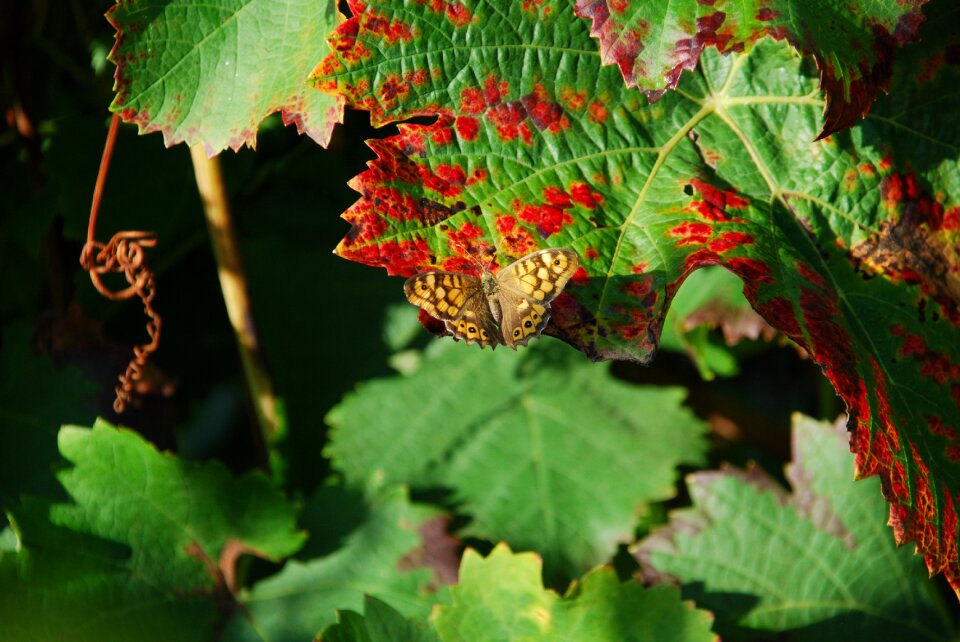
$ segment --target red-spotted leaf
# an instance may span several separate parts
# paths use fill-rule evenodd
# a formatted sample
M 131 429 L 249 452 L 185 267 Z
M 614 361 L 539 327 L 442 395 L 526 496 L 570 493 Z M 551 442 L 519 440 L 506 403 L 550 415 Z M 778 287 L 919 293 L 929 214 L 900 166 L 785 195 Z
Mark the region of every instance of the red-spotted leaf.
M 818 362 L 849 408 L 858 475 L 880 474 L 898 541 L 915 541 L 932 571 L 944 571 L 958 588 L 956 501 L 960 498 L 960 272 L 960 200 L 958 64 L 960 7 L 948 0 L 931 1 L 921 43 L 903 50 L 892 78 L 890 97 L 879 100 L 870 117 L 848 132 L 814 143 L 822 109 L 816 84 L 789 45 L 764 39 L 746 54 L 721 55 L 707 48 L 695 73 L 684 74 L 677 89 L 653 104 L 625 85 L 614 67 L 602 67 L 584 21 L 573 16 L 565 2 L 413 4 L 387 0 L 350 6 L 355 15 L 333 34 L 333 53 L 315 71 L 316 84 L 369 111 L 374 124 L 433 114 L 433 124 L 402 124 L 398 135 L 371 143 L 378 157 L 352 182 L 362 198 L 343 215 L 353 226 L 338 248 L 339 254 L 404 276 L 435 267 L 476 272 L 478 262 L 505 262 L 539 247 L 570 247 L 579 253 L 582 268 L 553 305 L 551 331 L 595 358 L 651 359 L 668 303 L 689 272 L 718 263 L 744 279 L 747 299 L 771 325 L 793 339 Z
M 342 105 L 332 97 L 312 89 L 306 82 L 311 69 L 329 52 L 324 37 L 339 21 L 333 0 L 230 0 L 212 3 L 195 0 L 119 0 L 106 16 L 117 31 L 115 45 L 108 59 L 116 64 L 115 97 L 110 109 L 128 122 L 137 124 L 142 133 L 161 131 L 167 147 L 184 141 L 190 145 L 202 144 L 210 156 L 228 147 L 237 150 L 243 145 L 255 146 L 257 129 L 264 117 L 279 111 L 285 124 L 292 124 L 325 147 L 335 124 L 342 120 Z
M 628 87 L 640 87 L 652 100 L 677 87 L 682 71 L 694 70 L 704 49 L 711 46 L 722 52 L 746 51 L 766 36 L 785 41 L 816 60 L 826 101 L 822 137 L 850 126 L 866 115 L 881 89 L 887 90 L 895 49 L 916 39 L 923 16 L 920 9 L 927 0 L 901 0 L 837 2 L 811 2 L 807 0 L 685 0 L 677 1 L 622 0 L 576 0 L 576 14 L 591 21 L 591 35 L 598 39 L 603 63 L 617 65 Z

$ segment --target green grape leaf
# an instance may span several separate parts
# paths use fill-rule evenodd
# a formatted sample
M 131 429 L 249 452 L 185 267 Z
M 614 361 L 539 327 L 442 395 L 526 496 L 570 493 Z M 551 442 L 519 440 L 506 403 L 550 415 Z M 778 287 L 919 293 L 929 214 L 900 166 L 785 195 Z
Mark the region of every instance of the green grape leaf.
M 440 606 L 434 618 L 437 630 L 444 642 L 472 642 L 478 640 L 510 640 L 514 642 L 552 642 L 589 640 L 593 642 L 638 640 L 715 641 L 715 636 L 710 631 L 712 617 L 708 612 L 696 609 L 682 601 L 676 588 L 663 586 L 646 589 L 637 582 L 620 583 L 613 570 L 605 567 L 592 571 L 562 597 L 542 587 L 540 558 L 533 554 L 513 554 L 505 545 L 498 545 L 485 560 L 469 548 L 465 553 L 461 567 L 459 584 L 452 588 L 452 604 Z
M 717 614 L 718 630 L 724 637 L 754 639 L 757 635 L 803 640 L 843 639 L 950 640 L 954 628 L 920 560 L 908 549 L 895 547 L 883 522 L 885 510 L 877 478 L 852 483 L 848 473 L 852 457 L 846 449 L 847 431 L 795 415 L 793 430 L 793 460 L 786 473 L 794 491 L 790 495 L 757 468 L 749 471 L 726 470 L 695 473 L 687 478 L 694 506 L 671 513 L 670 524 L 640 543 L 636 552 L 650 580 L 669 575 L 684 582 L 685 596 Z
M 706 267 L 691 274 L 673 300 L 664 322 L 660 343 L 661 349 L 686 352 L 706 381 L 718 376 L 732 376 L 739 372 L 737 357 L 730 348 L 745 340 L 771 340 L 777 333 L 750 306 L 742 293 L 743 282 L 730 272 L 718 267 Z M 714 340 L 714 329 L 721 330 L 722 339 Z
M 235 616 L 236 604 L 232 595 L 235 562 L 241 553 L 279 560 L 295 552 L 304 542 L 304 535 L 295 528 L 295 508 L 259 473 L 233 479 L 220 464 L 191 464 L 158 452 L 135 433 L 114 428 L 101 419 L 92 428 L 64 427 L 59 434 L 60 454 L 71 463 L 57 475 L 73 503 L 25 502 L 23 509 L 12 513 L 21 549 L 0 555 L 0 621 L 17 626 L 11 639 L 210 640 L 216 627 Z
M 585 569 L 612 557 L 618 542 L 629 540 L 642 504 L 674 497 L 678 463 L 703 464 L 705 426 L 681 405 L 685 392 L 675 388 L 646 388 L 623 383 L 611 377 L 608 365 L 594 364 L 560 343 L 545 341 L 521 353 L 464 351 L 443 345 L 410 375 L 370 381 L 329 413 L 327 420 L 333 429 L 327 455 L 351 484 L 406 482 L 415 488 L 451 488 L 461 511 L 472 517 L 466 533 L 539 551 L 552 571 L 578 575 Z
M 766 36 L 785 41 L 816 60 L 825 97 L 823 137 L 854 124 L 866 115 L 881 89 L 887 90 L 895 48 L 915 40 L 924 17 L 920 9 L 927 0 L 890 1 L 814 2 L 807 0 L 711 0 L 658 1 L 640 0 L 576 0 L 575 13 L 591 21 L 591 33 L 599 42 L 603 64 L 616 64 L 628 86 L 643 89 L 652 100 L 677 87 L 682 71 L 694 70 L 705 47 L 713 47 L 722 52 L 744 51 Z
M 57 369 L 52 362 L 36 355 L 31 349 L 32 332 L 25 324 L 14 324 L 4 330 L 2 340 L 3 349 L 0 353 L 0 414 L 5 443 L 0 450 L 0 507 L 17 504 L 22 493 L 54 498 L 62 494 L 54 477 L 52 467 L 59 460 L 56 436 L 62 422 L 92 420 L 95 415 L 94 395 L 99 387 L 87 379 L 73 366 Z
M 334 623 L 337 610 L 360 610 L 365 595 L 373 595 L 408 616 L 426 616 L 435 602 L 443 596 L 434 592 L 444 582 L 429 568 L 423 565 L 423 551 L 438 515 L 435 510 L 409 502 L 405 488 L 394 486 L 379 490 L 370 507 L 367 521 L 345 539 L 341 548 L 327 556 L 306 561 L 290 560 L 281 572 L 256 584 L 241 596 L 241 602 L 250 619 L 237 618 L 228 626 L 226 639 L 231 641 L 280 640 L 308 640 L 324 627 Z
M 858 476 L 880 475 L 898 542 L 915 541 L 932 572 L 943 572 L 959 590 L 957 501 L 960 494 L 960 166 L 959 66 L 952 63 L 960 43 L 960 6 L 948 0 L 929 1 L 919 43 L 899 50 L 888 97 L 877 100 L 868 118 L 850 130 L 813 143 L 821 123 L 818 89 L 791 46 L 765 38 L 744 54 L 721 55 L 712 47 L 703 51 L 698 68 L 652 106 L 611 67 L 602 67 L 587 25 L 558 0 L 533 3 L 476 2 L 461 11 L 438 11 L 436 4 L 406 5 L 397 0 L 351 4 L 354 15 L 332 35 L 333 52 L 315 71 L 315 84 L 370 112 L 374 125 L 422 115 L 437 118 L 430 124 L 402 124 L 397 135 L 369 143 L 378 156 L 351 184 L 362 196 L 343 216 L 353 225 L 337 249 L 341 256 L 406 276 L 435 267 L 478 274 L 478 265 L 498 266 L 539 247 L 567 247 L 579 252 L 582 268 L 553 303 L 548 331 L 598 359 L 652 359 L 669 301 L 691 271 L 718 264 L 740 277 L 753 308 L 818 362 L 848 408 Z
M 184 141 L 190 146 L 202 144 L 209 156 L 229 147 L 236 151 L 243 145 L 255 146 L 258 126 L 267 115 L 280 111 L 284 124 L 293 124 L 323 147 L 328 144 L 334 124 L 342 121 L 342 105 L 335 98 L 313 90 L 305 83 L 312 69 L 328 52 L 323 36 L 340 21 L 333 0 L 231 0 L 211 4 L 194 0 L 119 0 L 106 16 L 117 31 L 115 45 L 108 58 L 116 65 L 115 96 L 110 109 L 128 123 L 136 123 L 141 133 L 161 131 L 167 147 Z
M 364 600 L 364 616 L 352 611 L 340 611 L 337 615 L 337 623 L 328 627 L 318 636 L 319 642 L 439 642 L 440 640 L 436 633 L 423 622 L 407 619 L 384 602 L 368 596 Z

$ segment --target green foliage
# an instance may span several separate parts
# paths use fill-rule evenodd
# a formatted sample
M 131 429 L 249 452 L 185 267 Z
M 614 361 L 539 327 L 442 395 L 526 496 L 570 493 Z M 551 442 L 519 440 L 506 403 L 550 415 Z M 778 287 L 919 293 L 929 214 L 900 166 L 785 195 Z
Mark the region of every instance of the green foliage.
M 368 383 L 328 414 L 328 423 L 334 427 L 328 452 L 335 466 L 353 484 L 403 482 L 420 489 L 449 488 L 452 501 L 472 518 L 466 534 L 540 551 L 551 572 L 574 576 L 610 557 L 617 543 L 629 539 L 641 505 L 673 497 L 677 464 L 703 464 L 704 426 L 682 407 L 683 391 L 675 388 L 644 388 L 621 383 L 611 376 L 608 365 L 593 364 L 557 342 L 544 340 L 524 351 L 462 351 L 455 345 L 438 346 L 412 374 Z
M 739 471 L 732 469 L 694 474 L 686 479 L 694 506 L 672 513 L 669 525 L 643 542 L 636 551 L 652 576 L 665 573 L 683 580 L 686 597 L 718 614 L 718 631 L 727 639 L 745 639 L 792 634 L 791 639 L 948 639 L 952 626 L 913 551 L 895 546 L 884 522 L 886 511 L 876 478 L 851 485 L 848 473 L 852 458 L 846 450 L 846 432 L 799 415 L 794 420 L 793 438 L 794 458 L 786 472 L 793 488 L 790 495 L 760 470 Z
M 401 615 L 386 604 L 375 598 L 367 597 L 364 601 L 364 615 L 362 616 L 352 611 L 338 611 L 338 623 L 327 628 L 319 635 L 320 642 L 439 642 L 437 635 L 423 623 L 407 620 Z
M 660 342 L 660 348 L 686 353 L 696 366 L 701 377 L 707 381 L 717 376 L 733 376 L 739 372 L 738 359 L 739 352 L 733 347 L 743 341 L 769 337 L 773 330 L 752 309 L 742 293 L 743 283 L 738 277 L 721 268 L 709 267 L 693 272 L 674 298 L 665 320 Z M 748 348 L 755 348 L 756 344 L 748 344 Z
M 249 617 L 235 619 L 228 630 L 228 640 L 307 640 L 324 625 L 332 623 L 337 609 L 360 609 L 364 595 L 373 595 L 408 615 L 426 616 L 437 597 L 432 594 L 433 574 L 429 568 L 416 568 L 416 551 L 430 546 L 431 542 L 423 540 L 425 522 L 437 517 L 436 511 L 410 504 L 404 488 L 394 487 L 382 491 L 370 506 L 368 519 L 346 538 L 341 548 L 332 554 L 305 562 L 289 561 L 279 573 L 260 582 L 240 597 Z
M 334 125 L 342 120 L 342 109 L 334 98 L 308 90 L 304 82 L 317 61 L 325 54 L 324 35 L 338 23 L 335 2 L 306 0 L 277 3 L 236 0 L 211 4 L 192 0 L 157 2 L 150 0 L 128 0 L 117 4 L 107 15 L 117 32 L 117 42 L 108 59 L 117 66 L 117 94 L 110 108 L 129 122 L 136 122 L 142 132 L 161 131 L 168 146 L 181 142 L 203 145 L 210 156 L 228 147 L 236 150 L 245 144 L 255 147 L 257 127 L 264 118 L 273 112 L 281 112 L 285 123 L 295 123 L 299 132 L 309 135 L 320 145 L 327 145 Z
M 0 450 L 0 507 L 16 506 L 22 493 L 55 498 L 60 491 L 53 477 L 52 466 L 57 461 L 56 434 L 63 422 L 89 420 L 94 413 L 91 398 L 98 388 L 71 365 L 58 370 L 49 360 L 36 356 L 30 348 L 29 331 L 23 324 L 7 327 L 3 333 L 4 350 L 0 354 L 0 414 L 6 443 Z
M 669 587 L 644 588 L 636 582 L 620 583 L 611 569 L 602 568 L 591 572 L 562 598 L 540 586 L 540 562 L 536 556 L 529 554 L 514 555 L 505 546 L 498 546 L 485 560 L 469 550 L 463 557 L 460 584 L 452 590 L 452 603 L 439 609 L 436 616 L 436 628 L 445 642 L 465 642 L 473 640 L 514 640 L 519 642 L 592 640 L 597 642 L 638 640 L 714 640 L 710 627 L 712 618 L 706 612 L 693 609 L 680 600 L 679 590 Z
M 885 0 L 867 3 L 632 1 L 357 0 L 343 21 L 331 1 L 119 0 L 103 21 L 102 8 L 75 2 L 67 12 L 21 2 L 3 15 L 0 153 L 0 615 L 4 641 L 328 641 L 832 639 L 956 639 L 958 607 L 905 541 L 957 587 L 957 473 L 960 195 L 956 2 Z M 547 331 L 590 356 L 649 361 L 660 346 L 675 352 L 644 370 L 630 363 L 598 364 L 548 336 L 515 353 L 427 339 L 399 281 L 358 263 L 406 276 L 431 267 L 476 274 L 543 246 L 575 249 L 582 267 L 553 304 Z M 164 325 L 159 349 L 142 374 L 139 400 L 120 419 L 110 411 L 110 391 L 144 328 L 138 305 L 101 299 L 77 264 L 110 99 L 112 112 L 164 140 L 121 127 L 98 223 L 99 241 L 122 229 L 154 230 L 160 243 L 147 251 Z M 249 288 L 260 364 L 289 420 L 283 440 L 262 448 L 217 279 L 227 272 Z M 258 145 L 220 158 L 240 254 L 219 265 L 211 253 L 187 150 L 161 147 L 180 141 L 214 152 Z M 838 408 L 831 384 L 851 414 L 850 435 L 797 415 L 788 493 L 775 481 L 787 456 L 787 425 L 763 419 L 797 410 L 832 421 Z M 377 134 L 354 112 L 331 140 L 344 103 L 365 111 L 375 126 L 414 119 Z M 753 338 L 773 331 L 803 350 L 771 350 Z M 761 461 L 744 473 L 722 464 Z
M 18 550 L 0 555 L 0 620 L 14 624 L 13 639 L 56 640 L 73 634 L 82 639 L 144 640 L 148 639 L 210 640 L 228 593 L 226 578 L 234 576 L 236 557 L 240 552 L 278 560 L 293 554 L 303 544 L 304 534 L 295 529 L 295 508 L 259 473 L 234 480 L 220 464 L 190 464 L 156 451 L 140 437 L 99 420 L 92 428 L 64 427 L 59 434 L 59 452 L 69 464 L 57 476 L 72 500 L 68 503 L 25 502 L 23 508 L 12 513 L 19 542 Z

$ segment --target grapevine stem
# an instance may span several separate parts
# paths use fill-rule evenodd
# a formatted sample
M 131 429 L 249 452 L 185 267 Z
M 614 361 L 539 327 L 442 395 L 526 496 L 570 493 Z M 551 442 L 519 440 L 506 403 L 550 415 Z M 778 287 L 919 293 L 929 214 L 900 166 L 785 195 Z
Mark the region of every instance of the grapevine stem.
M 260 468 L 269 469 L 267 445 L 275 442 L 281 435 L 281 408 L 273 390 L 272 383 L 259 343 L 253 320 L 252 310 L 231 213 L 218 157 L 208 158 L 202 144 L 190 149 L 199 192 L 202 199 L 224 300 L 237 342 L 250 399 L 255 411 L 259 427 L 254 436 Z

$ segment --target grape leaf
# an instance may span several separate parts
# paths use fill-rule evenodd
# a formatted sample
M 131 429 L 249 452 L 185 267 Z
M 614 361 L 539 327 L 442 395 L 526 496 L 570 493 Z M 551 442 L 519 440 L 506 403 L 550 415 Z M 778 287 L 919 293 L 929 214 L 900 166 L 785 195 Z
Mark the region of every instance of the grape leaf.
M 791 496 L 758 469 L 744 471 L 726 470 L 696 473 L 687 478 L 694 507 L 672 512 L 669 525 L 640 543 L 636 553 L 648 570 L 648 579 L 668 575 L 682 579 L 686 596 L 718 615 L 718 631 L 726 638 L 754 639 L 758 636 L 803 640 L 844 639 L 937 640 L 952 639 L 953 627 L 921 563 L 909 550 L 895 547 L 883 522 L 884 504 L 878 492 L 879 480 L 873 479 L 852 483 L 847 472 L 852 458 L 846 450 L 847 431 L 795 415 L 793 430 L 794 459 L 786 474 L 794 489 Z
M 624 384 L 611 377 L 608 366 L 593 364 L 560 343 L 545 341 L 521 353 L 464 351 L 443 344 L 410 375 L 371 381 L 328 413 L 327 421 L 333 428 L 327 454 L 350 483 L 361 486 L 371 481 L 408 483 L 416 488 L 450 488 L 461 510 L 472 517 L 467 534 L 537 550 L 544 556 L 551 573 L 562 572 L 573 576 L 613 555 L 617 542 L 630 540 L 641 504 L 673 497 L 678 463 L 702 464 L 705 426 L 681 405 L 685 392 L 675 388 L 648 388 Z
M 339 22 L 333 0 L 231 0 L 211 4 L 194 0 L 119 0 L 106 15 L 118 34 L 108 59 L 116 65 L 115 96 L 110 108 L 126 122 L 137 124 L 141 133 L 161 131 L 167 147 L 184 141 L 190 146 L 202 144 L 209 156 L 229 147 L 236 151 L 243 145 L 255 146 L 257 127 L 267 115 L 280 111 L 284 124 L 295 124 L 299 132 L 307 134 L 323 147 L 328 144 L 334 125 L 342 120 L 342 105 L 332 97 L 311 89 L 305 82 L 311 70 L 328 51 L 323 36 Z
M 601 67 L 585 24 L 558 2 L 500 4 L 478 1 L 462 11 L 438 12 L 433 4 L 402 8 L 397 0 L 350 5 L 354 14 L 331 38 L 333 53 L 316 69 L 315 83 L 369 112 L 375 125 L 416 116 L 436 115 L 432 124 L 403 124 L 398 135 L 369 143 L 378 156 L 351 184 L 362 196 L 344 215 L 353 226 L 336 250 L 343 256 L 405 276 L 434 267 L 477 273 L 477 263 L 501 263 L 541 246 L 570 247 L 580 253 L 582 269 L 553 303 L 551 332 L 597 358 L 652 359 L 667 305 L 687 275 L 701 266 L 720 264 L 742 278 L 750 304 L 774 327 L 799 344 L 821 367 L 848 407 L 858 476 L 880 474 L 897 542 L 914 541 L 933 572 L 943 572 L 960 589 L 955 503 L 960 495 L 960 279 L 960 187 L 957 64 L 959 6 L 946 0 L 928 2 L 921 43 L 902 49 L 892 76 L 890 97 L 878 100 L 868 119 L 848 132 L 813 143 L 819 125 L 817 87 L 790 46 L 763 39 L 746 54 L 723 55 L 705 49 L 695 73 L 683 75 L 677 89 L 651 105 L 626 87 L 613 67 Z
M 337 609 L 360 609 L 364 595 L 373 595 L 407 615 L 427 616 L 434 602 L 443 597 L 433 593 L 439 584 L 430 569 L 417 562 L 429 531 L 429 524 L 438 517 L 435 510 L 409 503 L 405 489 L 397 486 L 379 490 L 370 508 L 368 521 L 347 537 L 342 548 L 327 556 L 307 561 L 289 560 L 281 572 L 256 584 L 240 598 L 249 618 L 235 618 L 228 627 L 225 639 L 232 641 L 268 640 L 272 642 L 308 640 L 320 629 L 334 622 Z
M 231 593 L 235 560 L 241 552 L 278 560 L 296 551 L 305 537 L 295 529 L 295 510 L 260 473 L 233 480 L 220 464 L 189 464 L 157 451 L 133 432 L 118 430 L 101 420 L 90 429 L 65 426 L 59 434 L 60 453 L 72 464 L 57 475 L 74 503 L 56 505 L 29 499 L 12 515 L 21 550 L 0 554 L 0 617 L 13 639 L 210 640 L 217 625 L 234 616 L 236 606 Z
M 750 307 L 742 292 L 743 283 L 731 273 L 719 267 L 706 267 L 690 275 L 672 301 L 664 322 L 659 348 L 685 352 L 697 367 L 703 380 L 712 380 L 716 375 L 731 376 L 739 372 L 737 357 L 729 348 L 744 340 L 772 339 L 776 332 Z M 723 340 L 714 340 L 713 329 L 722 329 Z
M 32 333 L 25 324 L 14 324 L 3 331 L 3 349 L 0 353 L 0 414 L 3 418 L 4 447 L 0 449 L 0 507 L 18 504 L 21 492 L 52 498 L 62 494 L 53 476 L 52 465 L 57 461 L 56 434 L 63 420 L 81 421 L 94 419 L 95 409 L 92 398 L 98 387 L 84 377 L 77 369 L 70 366 L 58 370 L 50 361 L 37 356 L 30 350 Z
M 364 615 L 362 616 L 352 611 L 342 611 L 337 614 L 337 623 L 328 627 L 318 636 L 319 642 L 440 642 L 436 633 L 423 622 L 405 619 L 402 615 L 380 600 L 367 596 L 364 600 Z
M 891 1 L 819 2 L 804 0 L 701 1 L 697 0 L 651 2 L 646 0 L 576 0 L 576 14 L 591 21 L 591 34 L 599 40 L 603 64 L 617 64 L 628 87 L 640 87 L 652 100 L 677 87 L 682 71 L 695 69 L 704 47 L 713 47 L 722 52 L 744 51 L 766 36 L 787 41 L 803 53 L 813 56 L 820 70 L 821 88 L 825 94 L 824 123 L 820 138 L 855 124 L 867 114 L 879 91 L 888 87 L 895 48 L 915 40 L 924 17 L 920 9 L 926 0 Z
M 716 640 L 709 630 L 713 620 L 710 614 L 681 601 L 677 588 L 663 586 L 646 589 L 636 582 L 620 583 L 612 569 L 605 567 L 593 571 L 572 587 L 563 598 L 541 586 L 541 560 L 534 554 L 513 554 L 505 545 L 498 545 L 485 560 L 469 548 L 465 553 L 461 567 L 459 584 L 452 588 L 452 604 L 440 606 L 434 619 L 441 639 L 447 642 L 486 640 L 509 640 L 517 642 L 590 640 L 594 642 L 640 640 Z

